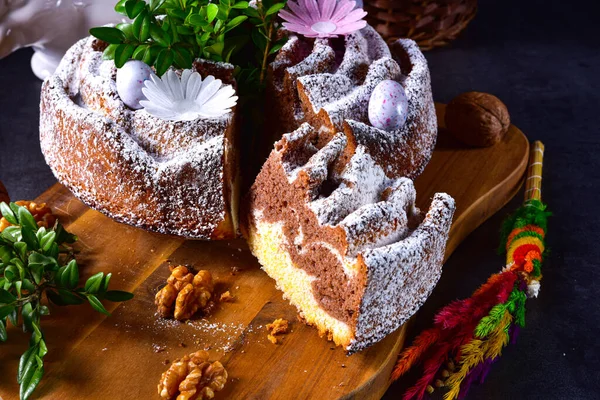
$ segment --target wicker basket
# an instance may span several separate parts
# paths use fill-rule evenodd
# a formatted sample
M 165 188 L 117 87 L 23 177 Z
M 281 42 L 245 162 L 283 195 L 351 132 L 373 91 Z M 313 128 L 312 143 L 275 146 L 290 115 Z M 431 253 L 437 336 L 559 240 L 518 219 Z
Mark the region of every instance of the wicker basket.
M 477 9 L 477 0 L 364 0 L 364 8 L 368 13 L 367 20 L 389 41 L 404 37 L 410 38 L 416 41 L 422 49 L 427 50 L 435 47 L 444 46 L 454 39 L 468 24 L 475 16 Z

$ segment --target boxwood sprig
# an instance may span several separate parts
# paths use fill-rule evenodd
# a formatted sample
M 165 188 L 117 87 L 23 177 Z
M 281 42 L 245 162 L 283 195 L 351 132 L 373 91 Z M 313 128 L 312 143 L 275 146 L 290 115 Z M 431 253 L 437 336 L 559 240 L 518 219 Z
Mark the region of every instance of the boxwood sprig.
M 87 301 L 93 309 L 106 315 L 110 315 L 103 305 L 102 300 L 117 302 L 129 300 L 133 297 L 131 293 L 109 289 L 111 274 L 98 273 L 88 278 L 83 287 L 79 286 L 79 270 L 71 244 L 77 240 L 76 236 L 69 234 L 57 220 L 55 226 L 48 229 L 38 226 L 33 216 L 26 208 L 13 203 L 0 203 L 0 213 L 12 225 L 4 229 L 0 235 L 0 342 L 7 342 L 7 327 L 9 323 L 32 334 L 28 349 L 21 357 L 16 380 L 20 385 L 20 399 L 28 399 L 41 380 L 44 370 L 44 358 L 48 350 L 40 324 L 42 317 L 50 314 L 49 303 L 61 306 L 82 304 Z
M 122 23 L 114 27 L 99 27 L 90 29 L 90 34 L 110 44 L 104 51 L 105 58 L 114 60 L 118 69 L 130 59 L 140 60 L 156 68 L 157 75 L 161 76 L 171 66 L 182 69 L 191 68 L 193 60 L 198 57 L 218 61 L 229 61 L 233 54 L 241 49 L 248 41 L 248 36 L 236 30 L 250 17 L 245 13 L 249 8 L 249 1 L 227 0 L 219 0 L 218 3 L 207 0 L 151 0 L 147 2 L 143 0 L 120 0 L 114 8 L 117 12 L 131 19 L 132 23 Z

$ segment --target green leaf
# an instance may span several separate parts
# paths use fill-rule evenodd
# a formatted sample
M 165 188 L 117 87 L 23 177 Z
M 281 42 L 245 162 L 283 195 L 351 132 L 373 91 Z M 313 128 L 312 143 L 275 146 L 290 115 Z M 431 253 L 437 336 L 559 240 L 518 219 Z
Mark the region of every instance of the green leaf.
M 43 236 L 40 241 L 40 246 L 42 250 L 46 252 L 49 251 L 55 241 L 56 237 L 57 236 L 55 231 L 50 231 L 43 235 Z
M 174 60 L 178 67 L 182 69 L 188 69 L 192 67 L 193 61 L 191 53 L 185 48 L 181 47 L 174 48 Z
M 37 346 L 31 346 L 20 358 L 17 376 L 17 383 L 22 384 L 25 373 L 29 370 L 36 360 L 35 357 L 37 354 L 38 349 Z
M 150 36 L 151 15 L 145 9 L 135 20 L 133 24 L 133 33 L 136 38 L 141 42 L 145 42 Z
M 32 282 L 28 279 L 24 279 L 22 282 L 22 290 L 26 291 L 29 293 L 33 293 L 35 290 L 35 288 Z
M 33 331 L 33 308 L 31 303 L 27 303 L 22 307 L 21 312 L 21 316 L 23 317 L 23 321 L 25 328 L 26 326 L 27 331 Z
M 125 3 L 129 0 L 121 0 L 115 5 L 114 10 L 118 13 L 126 16 L 127 15 L 125 7 Z
M 6 317 L 14 311 L 15 307 L 16 306 L 8 305 L 3 305 L 5 306 L 0 306 L 0 319 L 2 319 Z
M 99 291 L 102 293 L 105 293 L 108 289 L 110 280 L 112 276 L 112 273 L 108 273 L 102 280 Z
M 248 17 L 244 15 L 239 15 L 241 16 L 236 17 L 227 23 L 226 27 L 225 32 L 227 32 L 233 29 L 238 26 L 242 23 L 248 19 Z
M 44 372 L 43 366 L 40 366 L 41 359 L 36 356 L 36 361 L 38 361 L 35 367 L 31 368 L 32 373 L 28 373 L 24 377 L 20 387 L 20 396 L 21 400 L 28 400 L 31 395 L 40 382 Z
M 89 29 L 89 32 L 91 35 L 110 44 L 119 44 L 123 43 L 126 39 L 125 34 L 120 30 L 114 27 L 97 27 Z
M 232 7 L 232 8 L 237 9 L 247 9 L 249 5 L 250 4 L 246 1 L 242 1 L 235 3 Z
M 270 51 L 269 50 L 269 55 L 274 54 L 277 52 L 287 43 L 288 39 L 289 38 L 285 37 L 281 39 L 280 39 L 276 42 L 273 45 Z
M 7 334 L 5 322 L 4 320 L 0 320 L 0 341 L 2 342 L 6 342 L 7 338 Z
M 19 271 L 16 265 L 9 265 L 9 266 L 5 268 L 4 275 L 6 279 L 8 282 L 12 282 L 19 277 Z
M 259 50 L 263 51 L 266 49 L 267 41 L 265 37 L 261 33 L 256 30 L 252 30 L 251 37 L 254 43 L 259 49 Z
M 40 308 L 40 315 L 45 316 L 46 316 L 50 315 L 50 311 L 48 307 L 44 305 L 43 304 Z
M 146 8 L 146 4 L 144 1 L 138 0 L 130 0 L 125 3 L 125 10 L 128 17 L 133 20 L 134 19 Z
M 70 233 L 66 231 L 62 225 L 63 224 L 57 223 L 57 225 L 55 229 L 57 235 L 56 242 L 61 243 L 66 243 L 71 244 L 78 240 L 77 236 Z
M 35 283 L 39 285 L 42 281 L 44 272 L 44 268 L 43 266 L 38 264 L 35 264 L 30 266 L 31 273 Z
M 138 37 L 134 35 L 134 29 L 133 24 L 129 23 L 121 23 L 116 25 L 116 28 L 120 30 L 124 33 L 127 40 L 132 40 Z
M 7 203 L 1 201 L 0 206 L 0 211 L 3 217 L 10 223 L 14 225 L 18 225 L 17 219 L 16 219 L 15 215 Z
M 285 7 L 285 3 L 279 3 L 275 4 L 270 7 L 269 8 L 266 13 L 267 16 L 277 13 L 280 10 Z
M 14 244 L 15 253 L 16 252 L 18 257 L 22 260 L 24 260 L 28 249 L 28 244 L 23 242 L 18 242 Z M 32 240 L 30 236 L 28 240 Z M 29 230 L 25 230 L 25 231 L 30 232 Z
M 0 237 L 1 237 L 12 243 L 19 241 L 21 237 L 21 228 L 17 226 L 10 226 L 6 228 L 5 228 L 0 235 Z
M 112 60 L 114 59 L 115 51 L 118 46 L 117 44 L 111 44 L 104 50 L 102 58 L 105 60 Z
M 74 289 L 77 285 L 79 281 L 79 275 L 78 266 L 75 260 L 71 260 L 67 265 L 64 270 L 60 276 L 60 284 L 64 287 L 70 289 Z
M 104 307 L 100 301 L 96 296 L 92 295 L 88 295 L 87 298 L 92 308 L 98 312 L 102 313 L 106 315 L 110 316 L 110 314 Z
M 148 53 L 150 46 L 151 45 L 145 44 L 137 46 L 137 47 L 132 55 L 132 58 L 136 60 L 142 61 L 147 51 Z
M 154 24 L 153 23 L 150 27 L 150 35 L 153 40 L 157 43 L 163 47 L 167 47 L 170 46 L 170 38 L 161 28 Z
M 35 230 L 30 229 L 29 227 L 23 226 L 21 229 L 22 239 L 24 243 L 30 250 L 33 250 L 39 248 L 39 245 L 37 237 L 35 233 Z M 23 258 L 24 254 L 19 254 L 20 257 Z M 26 253 L 27 249 L 26 247 L 25 249 L 24 253 Z
M 224 43 L 220 42 L 217 42 L 206 48 L 205 50 L 212 54 L 219 55 L 221 55 L 223 51 L 224 47 Z
M 47 251 L 48 256 L 54 258 L 54 259 L 58 259 L 59 255 L 59 249 L 58 245 L 55 240 L 55 242 L 52 245 L 48 252 Z M 57 267 L 56 265 L 55 269 Z
M 135 49 L 135 45 L 131 44 L 120 44 L 115 51 L 115 57 L 114 61 L 117 68 L 121 68 L 131 57 Z
M 39 343 L 39 347 L 38 354 L 39 357 L 44 357 L 47 353 L 48 352 L 47 345 L 46 346 L 45 340 L 41 339 Z
M 18 299 L 12 294 L 6 290 L 2 289 L 0 289 L 0 304 L 4 305 L 13 303 Z
M 150 8 L 153 12 L 159 9 L 165 1 L 166 0 L 150 0 Z
M 29 256 L 28 259 L 28 263 L 29 265 L 34 264 L 38 264 L 42 265 L 46 268 L 52 269 L 54 267 L 58 265 L 56 259 L 52 257 L 44 255 L 40 253 L 36 252 L 32 252 Z
M 187 36 L 194 35 L 194 33 L 193 29 L 187 26 L 183 26 L 179 25 L 176 28 L 177 32 L 181 35 Z
M 104 299 L 113 302 L 120 302 L 127 301 L 133 298 L 134 296 L 133 294 L 125 291 L 113 290 L 111 291 L 107 291 L 104 296 Z
M 162 77 L 167 70 L 172 65 L 174 57 L 172 51 L 168 49 L 162 49 L 158 55 L 155 64 L 156 72 L 159 77 Z
M 160 46 L 152 45 L 149 50 L 145 53 L 143 58 L 142 61 L 149 65 L 154 65 L 157 56 L 160 50 Z
M 8 316 L 8 318 L 12 325 L 16 327 L 18 326 L 18 311 L 16 307 Z
M 18 210 L 18 217 L 19 223 L 22 227 L 31 229 L 33 232 L 37 232 L 38 228 L 37 223 L 31 213 L 24 207 L 19 207 Z
M 85 284 L 84 289 L 86 292 L 94 294 L 98 292 L 101 287 L 103 280 L 104 276 L 104 272 L 100 272 L 88 278 L 88 279 Z
M 13 253 L 10 247 L 6 246 L 0 246 L 0 262 L 7 264 L 12 257 L 13 259 Z
M 252 18 L 259 18 L 260 16 L 258 10 L 252 7 L 247 7 L 247 8 L 243 10 L 244 14 Z
M 219 12 L 219 8 L 216 4 L 212 3 L 210 4 L 208 4 L 206 9 L 207 17 L 207 21 L 211 24 Z

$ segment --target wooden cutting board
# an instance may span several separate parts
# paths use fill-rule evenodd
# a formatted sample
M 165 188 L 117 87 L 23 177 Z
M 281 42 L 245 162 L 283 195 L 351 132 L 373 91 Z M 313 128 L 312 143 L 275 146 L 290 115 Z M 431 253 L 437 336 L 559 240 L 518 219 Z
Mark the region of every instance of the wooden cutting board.
M 321 399 L 380 398 L 387 389 L 390 372 L 404 342 L 406 325 L 366 351 L 350 356 L 318 336 L 317 331 L 298 322 L 295 309 L 283 300 L 273 281 L 262 271 L 243 240 L 216 242 L 189 241 L 150 233 L 115 222 L 82 204 L 62 186 L 56 184 L 36 200 L 48 203 L 70 231 L 78 235 L 79 260 L 83 279 L 99 271 L 113 272 L 112 286 L 135 293 L 135 299 L 120 305 L 107 303 L 111 318 L 96 313 L 86 306 L 66 308 L 54 307 L 42 323 L 49 349 L 46 359 L 46 373 L 34 397 L 49 399 L 157 399 L 157 382 L 169 362 L 198 349 L 208 349 L 213 359 L 221 360 L 229 372 L 230 380 L 217 398 L 226 399 Z M 416 182 L 419 206 L 426 209 L 434 192 L 446 191 L 456 199 L 457 209 L 447 248 L 446 258 L 467 235 L 509 201 L 519 189 L 527 163 L 529 144 L 523 133 L 512 125 L 504 140 L 492 148 L 468 149 L 456 142 L 442 129 L 433 158 L 423 174 Z M 168 264 L 186 264 L 210 270 L 218 283 L 216 292 L 230 291 L 235 297 L 233 302 L 221 304 L 206 320 L 200 319 L 186 324 L 157 318 L 153 301 L 155 293 L 169 275 Z M 13 328 L 8 331 L 9 341 L 0 345 L 0 397 L 7 400 L 19 398 L 16 374 L 19 358 L 27 346 L 28 336 Z M 265 325 L 280 317 L 291 321 L 291 332 L 283 337 L 282 344 L 274 345 L 267 340 Z M 438 106 L 438 115 L 443 122 L 444 106 Z

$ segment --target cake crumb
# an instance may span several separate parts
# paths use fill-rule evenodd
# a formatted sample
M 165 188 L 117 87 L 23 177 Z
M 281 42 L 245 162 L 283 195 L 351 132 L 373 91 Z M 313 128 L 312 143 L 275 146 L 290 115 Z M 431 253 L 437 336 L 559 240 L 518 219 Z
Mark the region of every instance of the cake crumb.
M 170 364 L 170 360 L 169 359 L 165 359 L 164 361 L 163 359 L 163 364 L 166 365 Z
M 220 302 L 229 302 L 233 301 L 234 297 L 235 296 L 231 295 L 230 291 L 225 291 L 227 292 L 222 293 L 220 297 Z
M 185 343 L 181 342 L 177 345 L 182 348 L 188 347 L 187 346 Z
M 274 344 L 277 344 L 281 342 L 279 338 L 275 336 L 288 333 L 289 325 L 288 321 L 282 318 L 278 318 L 271 323 L 266 325 L 267 332 L 269 332 L 267 337 L 270 342 Z

